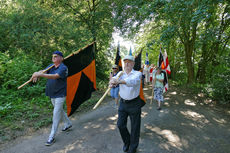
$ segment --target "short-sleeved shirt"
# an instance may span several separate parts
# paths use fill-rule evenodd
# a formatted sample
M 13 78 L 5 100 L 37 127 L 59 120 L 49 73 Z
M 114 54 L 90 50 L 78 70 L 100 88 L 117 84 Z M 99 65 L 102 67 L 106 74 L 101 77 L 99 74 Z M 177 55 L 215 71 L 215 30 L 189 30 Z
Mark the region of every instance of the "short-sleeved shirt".
M 64 97 L 66 96 L 67 80 L 68 72 L 68 68 L 62 63 L 56 68 L 55 66 L 53 67 L 48 71 L 47 70 L 47 74 L 57 74 L 61 77 L 57 79 L 49 79 L 47 80 L 46 89 L 46 96 L 49 96 L 51 98 L 57 98 Z M 52 64 L 48 66 L 49 68 Z
M 163 87 L 163 82 L 161 82 L 157 80 L 156 79 L 155 87 L 159 87 L 163 88 L 164 86 Z M 161 74 L 157 74 L 156 77 L 158 79 L 164 80 L 162 79 L 164 79 L 164 75 L 162 72 Z M 155 73 L 157 72 L 153 73 L 153 81 L 155 78 Z

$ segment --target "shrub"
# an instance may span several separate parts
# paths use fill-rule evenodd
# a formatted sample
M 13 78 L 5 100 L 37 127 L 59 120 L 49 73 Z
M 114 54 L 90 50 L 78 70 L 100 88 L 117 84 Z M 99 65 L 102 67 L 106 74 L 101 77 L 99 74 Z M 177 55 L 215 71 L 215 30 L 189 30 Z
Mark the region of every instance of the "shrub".
M 226 57 L 222 57 L 221 61 L 222 63 L 221 68 L 220 66 L 216 68 L 220 71 L 217 71 L 217 73 L 213 75 L 211 86 L 213 90 L 212 93 L 213 98 L 216 100 L 221 104 L 230 104 L 230 57 L 226 56 L 228 57 L 224 56 Z

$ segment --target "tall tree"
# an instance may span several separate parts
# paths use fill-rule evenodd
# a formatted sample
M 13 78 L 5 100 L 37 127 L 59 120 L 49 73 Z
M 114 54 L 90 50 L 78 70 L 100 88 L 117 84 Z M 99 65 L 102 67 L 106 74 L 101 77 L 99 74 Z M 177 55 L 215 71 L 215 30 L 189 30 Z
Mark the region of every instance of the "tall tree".
M 198 64 L 198 69 L 197 73 L 196 78 L 200 83 L 206 83 L 207 73 L 207 68 L 215 66 L 221 62 L 218 62 L 218 56 L 223 56 L 226 49 L 226 45 L 227 45 L 230 39 L 230 27 L 229 29 L 230 21 L 230 3 L 224 2 L 216 2 L 214 3 L 210 3 L 207 7 L 208 11 L 207 12 L 207 17 L 204 22 L 202 26 L 200 41 L 201 43 L 201 57 Z M 214 71 L 210 71 L 211 73 Z
M 199 50 L 198 45 L 199 38 L 201 37 L 201 32 L 202 26 L 206 21 L 210 14 L 211 17 L 218 16 L 218 13 L 213 16 L 209 11 L 210 11 L 213 6 L 216 7 L 229 4 L 230 3 L 224 0 L 219 1 L 215 0 L 201 0 L 203 1 L 195 0 L 170 0 L 172 1 L 164 0 L 160 0 L 150 1 L 146 0 L 140 1 L 131 1 L 127 0 L 127 1 L 120 3 L 116 3 L 123 6 L 118 7 L 116 16 L 117 22 L 117 26 L 123 29 L 123 31 L 127 31 L 134 35 L 136 34 L 136 30 L 142 30 L 144 26 L 150 22 L 154 22 L 161 27 L 160 31 L 161 35 L 160 40 L 169 48 L 171 41 L 175 41 L 183 44 L 184 54 L 184 58 L 186 63 L 187 79 L 187 83 L 193 83 L 195 79 L 195 67 L 196 69 L 195 61 L 197 51 Z M 224 15 L 226 19 L 229 19 L 228 12 L 225 11 Z M 214 18 L 215 22 L 222 23 L 216 18 Z M 223 39 L 223 32 L 218 34 Z M 149 29 L 155 30 L 154 25 Z M 215 48 L 219 46 L 215 42 Z M 227 38 L 224 37 L 225 43 Z M 223 26 L 227 29 L 228 26 Z M 214 26 L 217 28 L 217 25 Z M 151 32 L 151 30 L 148 31 Z

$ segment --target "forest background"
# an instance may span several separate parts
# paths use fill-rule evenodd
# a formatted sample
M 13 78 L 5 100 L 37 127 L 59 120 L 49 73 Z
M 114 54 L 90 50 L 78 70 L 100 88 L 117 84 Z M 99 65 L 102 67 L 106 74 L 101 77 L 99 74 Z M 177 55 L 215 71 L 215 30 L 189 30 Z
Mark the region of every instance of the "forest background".
M 22 131 L 28 126 L 38 129 L 43 126 L 51 123 L 52 106 L 49 100 L 44 93 L 46 79 L 41 79 L 39 83 L 35 85 L 29 85 L 17 91 L 17 87 L 29 79 L 33 72 L 43 69 L 51 62 L 51 55 L 53 51 L 58 50 L 62 51 L 66 56 L 92 42 L 96 40 L 96 65 L 97 85 L 98 91 L 103 91 L 107 88 L 108 77 L 115 59 L 117 45 L 114 41 L 112 35 L 119 32 L 122 37 L 135 43 L 134 55 L 138 53 L 143 48 L 142 59 L 144 64 L 145 54 L 148 51 L 150 63 L 156 64 L 161 46 L 167 52 L 172 72 L 168 79 L 178 86 L 185 86 L 195 92 L 202 92 L 214 102 L 225 107 L 230 105 L 230 2 L 226 0 L 110 0 L 0 0 L 0 127 L 0 143 L 13 137 L 5 131 Z M 98 98 L 92 97 L 83 107 L 96 102 Z M 121 56 L 129 53 L 124 46 L 120 47 Z

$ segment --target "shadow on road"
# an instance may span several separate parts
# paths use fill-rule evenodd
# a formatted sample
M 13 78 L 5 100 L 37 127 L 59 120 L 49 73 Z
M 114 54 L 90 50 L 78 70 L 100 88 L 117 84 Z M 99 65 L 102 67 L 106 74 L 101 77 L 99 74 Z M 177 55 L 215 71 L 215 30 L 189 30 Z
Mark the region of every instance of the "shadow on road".
M 222 108 L 212 107 L 209 105 L 205 105 L 206 101 L 198 96 L 185 91 L 181 91 L 175 87 L 172 87 L 164 96 L 165 100 L 162 111 L 156 111 L 156 102 L 154 101 L 150 104 L 151 93 L 150 86 L 147 86 L 144 90 L 147 103 L 142 110 L 141 134 L 139 147 L 137 153 L 211 153 L 209 152 L 221 153 L 230 152 L 230 140 L 230 115 L 224 112 Z M 79 116 L 72 117 L 73 127 L 71 131 L 67 132 L 59 132 L 56 138 L 56 143 L 49 147 L 43 146 L 46 140 L 49 132 L 48 128 L 40 133 L 23 139 L 20 141 L 14 142 L 1 152 L 8 153 L 51 153 L 49 152 L 58 153 L 123 153 L 122 148 L 123 145 L 116 125 L 117 119 L 117 109 L 113 109 L 114 102 L 110 99 L 107 103 L 95 110 L 91 110 L 88 112 Z

